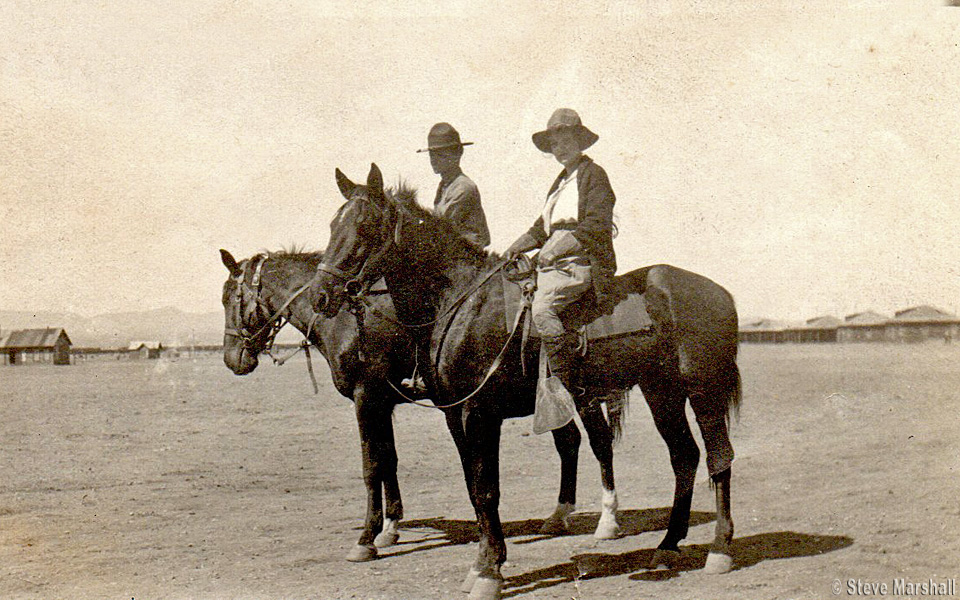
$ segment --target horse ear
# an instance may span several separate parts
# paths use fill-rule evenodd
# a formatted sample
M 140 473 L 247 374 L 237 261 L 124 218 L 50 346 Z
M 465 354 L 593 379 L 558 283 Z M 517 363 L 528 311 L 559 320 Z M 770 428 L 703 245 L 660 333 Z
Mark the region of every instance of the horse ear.
M 346 199 L 350 199 L 354 190 L 357 186 L 337 168 L 335 171 L 336 181 L 341 193 Z
M 241 270 L 238 264 L 230 252 L 224 249 L 220 249 L 221 258 L 223 263 L 233 276 L 237 276 Z
M 368 197 L 373 200 L 381 202 L 384 200 L 383 181 L 382 173 L 376 164 L 372 162 L 370 171 L 367 178 Z

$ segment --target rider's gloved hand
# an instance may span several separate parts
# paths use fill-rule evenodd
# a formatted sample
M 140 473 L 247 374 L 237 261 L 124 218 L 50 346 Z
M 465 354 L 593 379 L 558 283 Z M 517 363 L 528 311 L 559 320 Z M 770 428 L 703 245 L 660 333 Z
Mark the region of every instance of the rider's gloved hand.
M 525 233 L 520 237 L 504 252 L 504 257 L 511 260 L 528 251 L 538 248 L 540 244 L 529 233 Z

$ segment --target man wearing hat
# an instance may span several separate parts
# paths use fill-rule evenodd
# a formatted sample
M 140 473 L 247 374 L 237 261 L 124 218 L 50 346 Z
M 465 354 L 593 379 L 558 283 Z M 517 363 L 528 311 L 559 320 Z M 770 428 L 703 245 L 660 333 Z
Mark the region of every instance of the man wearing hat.
M 490 236 L 478 189 L 475 183 L 462 172 L 460 164 L 464 146 L 471 145 L 472 142 L 463 143 L 457 130 L 447 123 L 442 122 L 434 125 L 428 133 L 428 147 L 417 152 L 428 152 L 433 171 L 441 177 L 434 203 L 434 214 L 449 221 L 466 240 L 481 249 L 489 245 Z
M 617 268 L 613 245 L 613 211 L 615 196 L 605 171 L 582 152 L 598 140 L 598 136 L 583 125 L 577 111 L 562 108 L 555 111 L 548 121 L 546 129 L 532 135 L 534 145 L 543 152 L 551 154 L 565 167 L 550 187 L 539 218 L 506 252 L 507 258 L 541 247 L 538 261 L 538 286 L 532 306 L 533 321 L 541 336 L 551 372 L 575 398 L 579 392 L 574 362 L 576 358 L 577 334 L 566 330 L 559 314 L 594 286 L 599 292 Z
M 448 221 L 464 239 L 479 249 L 483 249 L 490 244 L 489 230 L 477 185 L 461 171 L 460 161 L 465 147 L 473 142 L 462 142 L 458 131 L 448 123 L 441 122 L 433 125 L 428 134 L 428 148 L 418 149 L 418 153 L 429 152 L 430 162 L 434 172 L 441 176 L 434 202 L 434 215 Z M 414 373 L 402 381 L 403 387 L 422 395 L 428 390 L 416 367 Z M 417 355 L 429 356 L 429 337 L 417 336 Z M 417 320 L 426 322 L 432 319 L 429 315 L 423 315 Z

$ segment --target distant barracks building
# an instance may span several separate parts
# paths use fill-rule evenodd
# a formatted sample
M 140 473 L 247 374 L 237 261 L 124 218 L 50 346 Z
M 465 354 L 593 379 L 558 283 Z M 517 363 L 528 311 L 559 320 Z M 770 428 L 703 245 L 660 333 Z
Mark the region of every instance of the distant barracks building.
M 51 363 L 55 365 L 70 365 L 70 348 L 72 343 L 63 328 L 38 329 L 13 330 L 8 332 L 0 332 L 0 364 L 13 365 L 28 363 Z
M 928 305 L 921 305 L 896 312 L 892 318 L 870 311 L 848 315 L 843 320 L 830 316 L 811 318 L 801 325 L 790 325 L 782 322 L 765 319 L 741 325 L 739 332 L 739 341 L 747 343 L 822 343 L 845 342 L 920 342 L 931 340 L 950 342 L 960 339 L 960 317 Z

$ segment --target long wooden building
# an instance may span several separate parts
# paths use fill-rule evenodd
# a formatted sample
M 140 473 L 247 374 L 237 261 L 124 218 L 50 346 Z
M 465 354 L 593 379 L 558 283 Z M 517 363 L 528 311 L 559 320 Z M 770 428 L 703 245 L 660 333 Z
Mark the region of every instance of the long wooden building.
M 882 342 L 919 342 L 934 340 L 948 343 L 960 340 L 960 318 L 943 310 L 927 305 L 920 305 L 896 312 L 892 318 L 870 311 L 851 314 L 841 320 L 831 316 L 818 317 L 807 321 L 803 324 L 793 326 L 766 319 L 744 324 L 740 327 L 739 336 L 741 342 L 768 343 Z
M 28 363 L 52 363 L 56 365 L 70 365 L 70 348 L 72 343 L 63 328 L 45 328 L 38 329 L 13 330 L 0 335 L 0 364 L 14 365 Z

